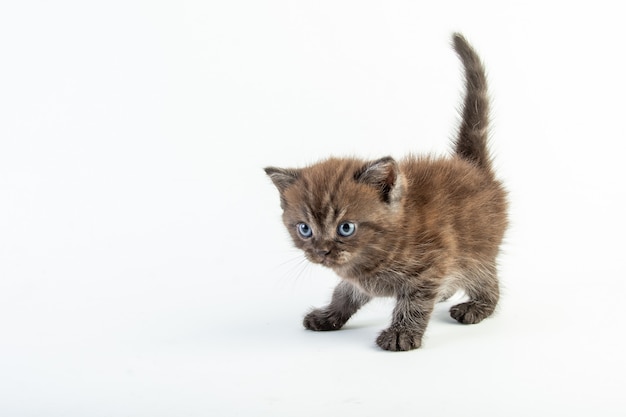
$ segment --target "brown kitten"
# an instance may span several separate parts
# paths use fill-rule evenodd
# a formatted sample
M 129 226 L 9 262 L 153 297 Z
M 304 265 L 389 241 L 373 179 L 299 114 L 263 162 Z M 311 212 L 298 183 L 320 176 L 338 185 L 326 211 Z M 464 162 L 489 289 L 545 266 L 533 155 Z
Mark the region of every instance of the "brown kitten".
M 453 45 L 464 66 L 466 94 L 462 114 L 462 121 L 452 158 L 409 157 L 397 162 L 390 157 L 369 161 L 347 158 L 332 158 L 305 168 L 295 169 L 265 168 L 266 172 L 279 190 L 284 222 L 296 246 L 303 250 L 309 261 L 332 268 L 342 279 L 334 291 L 330 305 L 306 314 L 304 325 L 307 329 L 319 331 L 340 329 L 358 309 L 375 296 L 388 296 L 397 298 L 391 325 L 378 336 L 377 343 L 383 350 L 402 351 L 419 348 L 435 303 L 463 289 L 470 300 L 453 306 L 450 315 L 461 323 L 471 324 L 479 322 L 493 313 L 499 298 L 496 259 L 507 224 L 507 199 L 505 190 L 493 173 L 487 148 L 488 122 L 488 99 L 484 67 L 474 50 L 460 34 L 453 34 Z

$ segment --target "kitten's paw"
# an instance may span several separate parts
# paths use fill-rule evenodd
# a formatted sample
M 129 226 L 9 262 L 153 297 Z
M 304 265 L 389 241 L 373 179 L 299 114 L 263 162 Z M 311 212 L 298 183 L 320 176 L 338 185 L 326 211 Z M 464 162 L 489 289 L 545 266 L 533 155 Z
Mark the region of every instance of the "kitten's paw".
M 463 324 L 474 324 L 478 323 L 493 313 L 493 307 L 488 307 L 482 304 L 480 304 L 474 301 L 468 301 L 451 307 L 450 312 L 451 317 Z
M 345 324 L 347 320 L 345 320 L 337 314 L 326 309 L 315 309 L 309 313 L 304 317 L 303 324 L 306 329 L 317 331 L 326 331 L 339 330 Z
M 385 350 L 392 351 L 406 351 L 419 348 L 421 345 L 421 336 L 415 332 L 404 329 L 389 328 L 383 331 L 376 340 L 378 346 Z

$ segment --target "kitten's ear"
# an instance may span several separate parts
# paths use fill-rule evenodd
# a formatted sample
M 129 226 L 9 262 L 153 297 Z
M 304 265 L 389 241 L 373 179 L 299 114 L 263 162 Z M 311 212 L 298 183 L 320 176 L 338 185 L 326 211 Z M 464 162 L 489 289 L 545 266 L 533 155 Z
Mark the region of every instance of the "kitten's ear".
M 403 189 L 400 179 L 400 172 L 397 162 L 391 157 L 385 157 L 365 164 L 360 170 L 356 172 L 354 178 L 358 182 L 370 185 L 379 189 L 382 200 L 387 203 L 397 202 L 402 195 Z
M 281 194 L 291 185 L 298 179 L 300 174 L 299 170 L 291 169 L 284 169 L 272 167 L 268 167 L 264 169 L 266 173 L 278 189 Z

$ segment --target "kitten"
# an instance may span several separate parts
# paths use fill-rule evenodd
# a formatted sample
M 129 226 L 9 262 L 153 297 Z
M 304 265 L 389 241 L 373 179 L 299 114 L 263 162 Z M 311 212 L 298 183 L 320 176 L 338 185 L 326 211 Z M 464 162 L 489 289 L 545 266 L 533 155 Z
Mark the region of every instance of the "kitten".
M 501 183 L 495 178 L 487 148 L 489 102 L 484 68 L 478 56 L 461 34 L 453 34 L 453 46 L 464 66 L 466 93 L 462 110 L 462 120 L 458 136 L 454 142 L 454 154 L 448 158 L 420 157 L 410 156 L 398 161 L 390 157 L 367 161 L 350 158 L 332 158 L 305 168 L 297 169 L 265 168 L 267 174 L 279 190 L 284 223 L 297 247 L 303 250 L 309 261 L 332 268 L 342 279 L 334 291 L 329 306 L 311 311 L 304 319 L 305 328 L 316 331 L 339 330 L 357 310 L 375 296 L 395 297 L 397 301 L 390 326 L 379 335 L 376 342 L 383 350 L 402 351 L 419 348 L 435 303 L 463 289 L 470 299 L 452 307 L 450 313 L 459 323 L 476 324 L 493 313 L 499 298 L 496 258 L 507 224 L 507 195 Z

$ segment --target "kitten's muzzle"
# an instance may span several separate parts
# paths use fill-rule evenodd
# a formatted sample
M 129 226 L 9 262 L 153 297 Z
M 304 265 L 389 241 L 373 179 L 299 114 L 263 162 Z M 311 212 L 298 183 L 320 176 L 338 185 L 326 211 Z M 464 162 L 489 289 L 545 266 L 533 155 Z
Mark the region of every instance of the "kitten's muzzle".
M 330 254 L 331 252 L 330 250 L 324 249 L 317 249 L 315 252 L 317 255 L 323 258 L 324 258 Z

